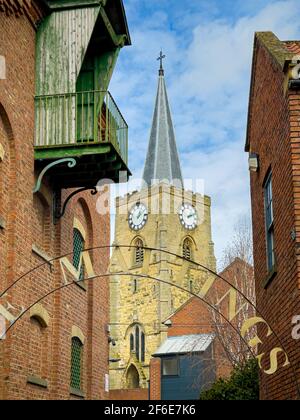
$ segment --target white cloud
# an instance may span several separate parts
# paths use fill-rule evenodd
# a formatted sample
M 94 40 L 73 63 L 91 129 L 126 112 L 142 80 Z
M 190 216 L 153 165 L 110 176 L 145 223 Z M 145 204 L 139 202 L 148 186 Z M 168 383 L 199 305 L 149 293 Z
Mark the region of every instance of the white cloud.
M 118 69 L 114 77 L 111 88 L 130 126 L 130 166 L 134 173 L 140 175 L 145 160 L 157 83 L 157 64 L 155 60 L 162 46 L 166 54 L 166 79 L 184 174 L 185 178 L 205 179 L 206 193 L 212 197 L 213 233 L 218 258 L 222 257 L 222 250 L 231 238 L 234 225 L 241 215 L 249 212 L 250 205 L 247 157 L 243 150 L 246 132 L 246 123 L 252 54 L 254 32 L 271 30 L 281 39 L 300 39 L 300 15 L 298 3 L 292 0 L 273 2 L 257 11 L 232 22 L 227 19 L 209 20 L 199 12 L 189 19 L 185 16 L 178 28 L 168 25 L 166 12 L 159 9 L 141 22 L 134 18 L 135 25 L 132 29 L 133 46 L 122 52 Z M 189 45 L 185 45 L 188 38 L 182 27 L 186 27 L 187 20 L 193 24 Z M 130 8 L 137 7 L 136 0 L 132 0 L 127 2 Z

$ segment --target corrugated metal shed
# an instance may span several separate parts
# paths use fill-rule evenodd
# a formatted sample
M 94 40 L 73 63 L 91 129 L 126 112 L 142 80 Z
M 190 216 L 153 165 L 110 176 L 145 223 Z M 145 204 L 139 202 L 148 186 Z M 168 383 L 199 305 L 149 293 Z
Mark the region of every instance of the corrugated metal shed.
M 175 354 L 181 354 L 202 352 L 206 351 L 213 341 L 216 335 L 213 334 L 201 334 L 197 335 L 190 335 L 170 337 L 163 343 L 153 355 L 154 356 L 161 356 Z

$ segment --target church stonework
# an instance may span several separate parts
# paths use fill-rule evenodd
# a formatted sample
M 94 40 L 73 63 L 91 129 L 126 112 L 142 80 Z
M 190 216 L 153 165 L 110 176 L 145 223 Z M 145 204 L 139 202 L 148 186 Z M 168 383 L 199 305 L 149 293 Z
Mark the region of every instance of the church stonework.
M 211 231 L 211 202 L 210 197 L 184 190 L 180 166 L 171 116 L 164 79 L 162 66 L 159 75 L 159 83 L 148 153 L 145 166 L 143 187 L 138 191 L 116 199 L 116 219 L 114 248 L 110 268 L 110 333 L 115 345 L 111 347 L 110 362 L 110 389 L 123 389 L 146 388 L 148 384 L 150 359 L 160 345 L 167 337 L 168 328 L 164 323 L 177 309 L 191 297 L 190 291 L 197 294 L 209 275 L 207 269 L 194 265 L 192 260 L 212 270 L 217 270 Z

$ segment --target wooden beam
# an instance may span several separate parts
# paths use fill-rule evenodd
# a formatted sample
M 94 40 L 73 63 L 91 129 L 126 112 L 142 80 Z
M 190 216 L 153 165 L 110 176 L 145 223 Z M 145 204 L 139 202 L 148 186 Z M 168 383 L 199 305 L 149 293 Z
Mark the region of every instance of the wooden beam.
M 69 9 L 83 8 L 90 7 L 99 7 L 99 5 L 105 6 L 106 2 L 106 0 L 83 0 L 77 1 L 79 0 L 62 0 L 48 1 L 46 0 L 47 3 L 49 8 L 53 11 Z
M 117 35 L 103 7 L 100 10 L 100 14 L 107 30 L 111 38 L 113 43 L 116 47 L 120 47 L 120 48 L 124 47 L 127 37 L 128 36 L 124 34 L 122 35 Z
M 106 154 L 111 151 L 111 145 L 98 143 L 92 146 L 57 147 L 53 148 L 49 147 L 39 148 L 35 148 L 35 160 L 48 160 L 59 159 L 63 158 L 72 157 L 76 158 L 89 155 Z

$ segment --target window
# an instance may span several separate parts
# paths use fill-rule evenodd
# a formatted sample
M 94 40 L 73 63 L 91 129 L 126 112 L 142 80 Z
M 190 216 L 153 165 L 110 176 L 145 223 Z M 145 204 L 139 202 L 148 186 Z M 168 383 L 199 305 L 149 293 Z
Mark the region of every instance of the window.
M 163 376 L 178 376 L 179 374 L 179 365 L 178 360 L 175 356 L 175 358 L 166 358 L 162 360 L 162 372 Z
M 142 240 L 140 239 L 138 239 L 135 243 L 135 256 L 134 261 L 136 265 L 142 265 L 144 261 L 144 245 Z
M 71 381 L 70 385 L 72 389 L 76 390 L 81 391 L 82 371 L 83 344 L 80 339 L 76 337 L 72 338 L 71 360 Z
M 267 250 L 267 262 L 269 273 L 274 269 L 275 263 L 274 237 L 274 227 L 273 206 L 273 202 L 272 179 L 272 174 L 270 174 L 267 179 L 264 189 L 265 199 L 265 212 L 266 228 Z
M 130 336 L 130 352 L 133 352 L 134 350 L 134 336 L 132 333 Z
M 191 260 L 192 258 L 192 244 L 189 238 L 187 238 L 184 240 L 183 247 L 183 257 L 188 260 Z
M 139 361 L 140 359 L 140 329 L 137 325 L 136 327 L 135 332 L 135 342 L 136 346 L 135 344 L 136 356 Z
M 130 352 L 133 353 L 133 351 L 136 355 L 137 360 L 138 360 L 143 363 L 145 362 L 145 335 L 140 326 L 136 325 L 132 331 L 130 335 Z
M 138 292 L 138 281 L 139 280 L 135 279 L 133 281 L 133 292 L 134 294 Z
M 81 255 L 84 250 L 84 240 L 79 230 L 75 228 L 73 231 L 73 264 L 76 269 L 78 269 L 80 264 Z M 80 272 L 79 281 L 82 281 L 84 278 L 84 265 L 82 264 Z
M 141 362 L 144 363 L 145 361 L 145 335 L 142 331 L 141 336 Z

